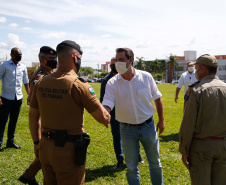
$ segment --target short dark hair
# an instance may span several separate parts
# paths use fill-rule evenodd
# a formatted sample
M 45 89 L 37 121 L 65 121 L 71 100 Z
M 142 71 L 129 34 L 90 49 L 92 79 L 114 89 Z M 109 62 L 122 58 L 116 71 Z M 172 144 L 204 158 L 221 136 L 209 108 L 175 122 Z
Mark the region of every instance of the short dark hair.
M 217 67 L 209 66 L 210 65 L 199 64 L 201 68 L 203 65 L 207 70 L 209 73 L 210 74 L 216 74 L 217 72 Z
M 116 51 L 116 53 L 123 52 L 125 52 L 127 59 L 130 59 L 132 56 L 134 62 L 134 55 L 133 51 L 129 48 L 117 48 Z

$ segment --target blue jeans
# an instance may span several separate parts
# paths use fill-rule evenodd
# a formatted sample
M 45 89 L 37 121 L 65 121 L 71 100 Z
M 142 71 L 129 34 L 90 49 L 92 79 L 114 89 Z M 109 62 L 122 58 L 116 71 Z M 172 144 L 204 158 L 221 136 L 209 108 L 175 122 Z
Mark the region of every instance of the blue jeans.
M 113 138 L 114 152 L 115 150 L 116 157 L 118 162 L 122 162 L 124 160 L 123 155 L 121 140 L 120 133 L 120 123 L 116 120 L 112 121 L 111 122 L 111 130 Z
M 154 185 L 162 185 L 163 183 L 162 167 L 160 162 L 159 149 L 159 143 L 155 125 L 153 119 L 151 122 L 145 125 L 137 126 L 129 125 L 121 122 L 120 129 L 122 144 L 122 146 L 125 157 L 125 161 L 127 166 L 127 172 L 126 174 L 129 185 L 140 185 L 140 179 L 138 165 L 138 156 L 137 158 L 139 151 L 139 141 L 142 144 L 146 154 L 149 165 L 149 169 L 152 183 Z
M 8 136 L 7 134 L 8 139 L 7 142 L 10 143 L 14 142 L 14 137 L 16 126 L 16 125 L 20 111 L 21 106 L 23 101 L 23 99 L 17 100 L 9 100 L 5 98 L 1 97 L 1 98 L 3 105 L 0 106 L 0 145 L 2 144 L 3 140 L 4 133 L 5 127 L 9 116 L 8 131 Z

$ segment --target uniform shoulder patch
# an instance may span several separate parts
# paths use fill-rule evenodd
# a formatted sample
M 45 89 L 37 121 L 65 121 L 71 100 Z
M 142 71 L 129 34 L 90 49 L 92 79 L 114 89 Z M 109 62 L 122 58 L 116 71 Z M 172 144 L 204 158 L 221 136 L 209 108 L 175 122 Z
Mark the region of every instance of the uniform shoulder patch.
M 184 100 L 187 101 L 189 97 L 190 93 L 190 88 L 188 88 L 188 90 L 186 92 L 184 96 Z
M 35 84 L 38 80 L 37 79 L 33 81 L 33 84 Z
M 90 88 L 88 89 L 91 95 L 95 94 L 95 92 L 93 88 L 92 87 L 88 87 Z
M 189 85 L 189 87 L 193 87 L 197 84 L 201 82 L 199 81 L 198 81 L 194 83 Z

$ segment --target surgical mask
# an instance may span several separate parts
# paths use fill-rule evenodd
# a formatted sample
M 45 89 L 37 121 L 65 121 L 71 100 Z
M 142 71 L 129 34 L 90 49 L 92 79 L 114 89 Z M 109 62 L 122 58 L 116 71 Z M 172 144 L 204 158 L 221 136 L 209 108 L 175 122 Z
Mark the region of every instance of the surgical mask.
M 117 72 L 121 74 L 122 74 L 126 73 L 128 69 L 126 67 L 127 62 L 123 62 L 117 61 L 115 65 L 116 67 Z
M 76 63 L 74 58 L 74 61 L 75 65 L 77 69 L 77 73 L 78 73 L 81 65 L 81 60 L 77 55 L 76 58 L 77 56 L 77 61 L 79 62 Z
M 189 72 L 193 72 L 194 71 L 194 67 L 188 67 L 188 70 Z
M 47 60 L 46 58 L 47 63 L 47 67 L 48 65 L 51 69 L 55 69 L 57 66 L 57 60 Z
M 15 59 L 17 62 L 21 61 L 22 57 L 21 55 L 17 55 L 16 57 L 15 55 Z

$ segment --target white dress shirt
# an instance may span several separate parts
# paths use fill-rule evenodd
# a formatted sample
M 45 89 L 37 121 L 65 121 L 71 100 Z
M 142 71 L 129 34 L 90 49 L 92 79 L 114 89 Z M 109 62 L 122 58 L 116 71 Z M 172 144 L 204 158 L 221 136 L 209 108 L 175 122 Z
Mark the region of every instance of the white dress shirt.
M 182 88 L 183 84 L 184 86 L 184 94 L 185 94 L 187 90 L 189 85 L 194 83 L 198 81 L 197 80 L 195 76 L 195 72 L 194 72 L 191 74 L 187 71 L 183 73 L 180 78 L 178 82 L 178 83 L 177 87 L 180 88 Z
M 135 69 L 135 73 L 133 78 L 130 81 L 126 80 L 119 74 L 116 75 L 109 80 L 106 86 L 104 98 L 102 104 L 107 106 L 111 108 L 111 111 L 115 107 L 116 119 L 120 122 L 134 124 L 139 124 L 145 121 L 151 117 L 155 112 L 152 102 L 152 100 L 155 100 L 161 97 L 163 95 L 159 91 L 153 78 L 151 74 L 147 72 Z

